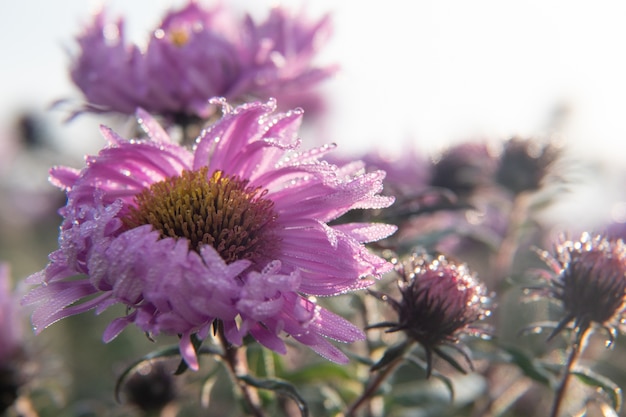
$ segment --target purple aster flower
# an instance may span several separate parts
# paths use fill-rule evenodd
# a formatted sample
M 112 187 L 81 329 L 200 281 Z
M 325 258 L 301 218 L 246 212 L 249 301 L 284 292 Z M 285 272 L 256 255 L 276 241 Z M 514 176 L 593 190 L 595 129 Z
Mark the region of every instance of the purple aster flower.
M 626 312 L 626 247 L 622 239 L 612 240 L 600 235 L 593 235 L 584 232 L 578 240 L 568 240 L 562 235 L 555 244 L 554 254 L 544 251 L 539 254 L 552 270 L 552 274 L 547 272 L 542 276 L 548 280 L 549 287 L 542 292 L 563 306 L 564 315 L 549 337 L 552 338 L 573 322 L 575 329 L 578 333 L 584 333 L 594 323 L 607 331 L 612 342 L 618 330 L 625 331 L 624 320 Z
M 114 23 L 107 21 L 104 11 L 96 14 L 92 23 L 78 37 L 79 52 L 74 58 L 71 70 L 72 80 L 82 91 L 88 103 L 83 110 L 99 112 L 117 112 L 132 115 L 138 107 L 151 113 L 165 116 L 171 121 L 184 124 L 195 118 L 206 118 L 211 111 L 208 101 L 211 97 L 222 96 L 233 102 L 244 102 L 253 99 L 293 99 L 295 93 L 306 93 L 314 85 L 334 72 L 334 68 L 314 68 L 311 62 L 330 25 L 327 17 L 311 24 L 302 17 L 296 17 L 279 8 L 273 10 L 266 22 L 256 25 L 250 17 L 239 18 L 220 5 L 209 8 L 202 7 L 198 2 L 191 0 L 182 9 L 169 11 L 144 46 L 128 43 L 125 38 L 123 18 Z M 297 102 L 298 107 L 307 103 Z
M 88 102 L 87 111 L 113 111 L 132 115 L 139 106 L 152 113 L 165 115 L 175 118 L 186 116 L 206 116 L 208 111 L 208 99 L 214 96 L 226 96 L 241 74 L 241 62 L 237 45 L 228 36 L 232 23 L 222 8 L 204 9 L 193 1 L 180 11 L 171 11 L 153 32 L 145 48 L 126 43 L 123 19 L 118 19 L 116 23 L 107 22 L 103 11 L 98 13 L 89 27 L 77 38 L 80 50 L 73 63 L 71 71 L 72 80 L 82 91 Z
M 379 276 L 391 268 L 390 264 L 367 250 L 363 244 L 386 237 L 395 231 L 394 225 L 355 223 L 331 226 L 327 224 L 351 209 L 387 207 L 394 199 L 380 195 L 384 171 L 365 173 L 360 163 L 337 166 L 320 159 L 333 145 L 298 153 L 297 131 L 302 117 L 301 109 L 274 115 L 275 103 L 250 103 L 232 109 L 222 99 L 224 117 L 200 134 L 193 152 L 172 142 L 163 129 L 143 110 L 137 116 L 149 139 L 125 140 L 106 127 L 101 130 L 110 144 L 96 156 L 88 157 L 86 167 L 81 170 L 58 166 L 51 171 L 52 183 L 67 191 L 68 204 L 59 211 L 64 218 L 60 232 L 59 249 L 52 253 L 47 268 L 29 278 L 29 282 L 41 284 L 27 295 L 26 302 L 39 304 L 32 317 L 37 332 L 60 319 L 92 309 L 99 312 L 118 302 L 127 306 L 129 314 L 112 322 L 104 332 L 104 341 L 109 341 L 131 322 L 150 334 L 181 334 L 180 349 L 185 361 L 196 370 L 198 366 L 190 336 L 206 337 L 213 322 L 219 320 L 229 343 L 240 344 L 247 333 L 269 348 L 284 354 L 286 347 L 278 336 L 282 331 L 330 360 L 344 362 L 348 359 L 327 338 L 349 343 L 363 337 L 362 332 L 350 323 L 315 304 L 309 296 L 330 296 L 371 285 L 371 276 Z
M 289 107 L 303 107 L 309 112 L 322 105 L 320 97 L 313 92 L 313 87 L 336 72 L 338 67 L 334 65 L 326 67 L 315 67 L 314 61 L 320 49 L 332 35 L 332 25 L 330 15 L 324 15 L 320 20 L 311 20 L 304 13 L 296 14 L 284 8 L 274 7 L 265 21 L 258 24 L 248 15 L 244 26 L 246 57 L 238 93 L 259 98 L 275 97 L 281 105 Z
M 399 301 L 388 296 L 373 292 L 376 296 L 390 304 L 398 315 L 398 321 L 381 323 L 370 327 L 388 327 L 387 332 L 403 331 L 410 340 L 420 344 L 425 349 L 427 364 L 427 375 L 431 374 L 433 353 L 438 354 L 445 360 L 449 357 L 441 351 L 441 346 L 449 346 L 459 351 L 471 365 L 468 353 L 460 347 L 461 336 L 466 335 L 480 336 L 486 334 L 486 328 L 479 326 L 475 323 L 491 314 L 488 306 L 490 301 L 486 288 L 469 269 L 466 264 L 455 262 L 442 255 L 432 256 L 421 253 L 414 253 L 397 265 L 397 270 L 401 276 L 399 283 L 401 297 Z

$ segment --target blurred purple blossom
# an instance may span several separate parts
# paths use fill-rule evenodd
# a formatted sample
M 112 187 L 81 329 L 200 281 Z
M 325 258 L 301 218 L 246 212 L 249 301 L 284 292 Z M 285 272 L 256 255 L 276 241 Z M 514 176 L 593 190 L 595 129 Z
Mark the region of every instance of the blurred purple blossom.
M 182 9 L 169 11 L 151 35 L 146 45 L 132 44 L 125 37 L 124 18 L 110 23 L 103 10 L 96 14 L 93 20 L 77 38 L 79 51 L 73 58 L 71 73 L 72 80 L 82 91 L 87 102 L 81 110 L 96 112 L 117 112 L 132 115 L 138 107 L 154 115 L 162 115 L 174 122 L 185 121 L 193 117 L 207 118 L 210 114 L 209 98 L 224 97 L 233 103 L 274 98 L 286 108 L 300 106 L 313 113 L 320 104 L 313 87 L 336 71 L 336 66 L 316 67 L 313 62 L 319 50 L 331 33 L 331 23 L 328 15 L 318 20 L 311 20 L 302 15 L 296 15 L 280 7 L 273 8 L 266 20 L 259 23 L 248 15 L 240 17 L 221 3 L 209 8 L 191 0 Z

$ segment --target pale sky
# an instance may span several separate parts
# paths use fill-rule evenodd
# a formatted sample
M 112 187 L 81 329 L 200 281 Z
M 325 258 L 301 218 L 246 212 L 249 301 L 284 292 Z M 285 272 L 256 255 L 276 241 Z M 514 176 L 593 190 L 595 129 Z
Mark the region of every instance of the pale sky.
M 528 135 L 544 134 L 554 110 L 567 108 L 569 117 L 560 131 L 568 148 L 579 155 L 621 168 L 626 160 L 626 58 L 626 1 L 602 1 L 532 0 L 523 2 L 503 0 L 390 0 L 384 1 L 284 0 L 282 4 L 293 7 L 306 6 L 313 16 L 328 11 L 334 16 L 335 34 L 322 56 L 322 62 L 336 62 L 343 66 L 339 76 L 324 85 L 330 94 L 334 115 L 325 128 L 323 142 L 333 141 L 346 150 L 357 151 L 378 145 L 399 151 L 409 139 L 420 148 L 430 150 L 473 137 L 505 138 L 515 134 Z M 183 2 L 162 0 L 98 1 L 74 0 L 0 0 L 0 49 L 3 53 L 0 82 L 0 129 L 18 109 L 30 106 L 44 110 L 55 99 L 79 96 L 67 79 L 68 58 L 63 48 L 74 46 L 73 38 L 99 4 L 107 4 L 113 15 L 126 14 L 131 36 L 139 38 L 156 24 L 166 8 Z M 100 122 L 87 119 L 58 127 L 76 152 L 83 152 L 82 129 Z M 232 3 L 244 8 L 253 3 L 259 10 L 276 2 L 239 0 Z M 59 121 L 63 114 L 53 114 Z
M 316 16 L 327 10 L 334 15 L 335 34 L 323 56 L 324 62 L 339 62 L 344 70 L 325 86 L 336 95 L 331 102 L 341 118 L 328 129 L 336 134 L 335 141 L 351 141 L 351 146 L 381 140 L 401 143 L 408 136 L 430 147 L 434 143 L 459 140 L 476 133 L 507 135 L 515 133 L 533 134 L 544 128 L 553 109 L 564 106 L 569 107 L 572 142 L 601 154 L 603 146 L 618 146 L 622 156 L 626 156 L 626 146 L 619 146 L 626 130 L 621 118 L 626 106 L 626 51 L 626 2 L 616 1 L 580 2 L 573 1 L 429 0 L 407 2 L 403 0 L 373 1 L 344 1 L 318 0 L 307 3 L 301 0 L 283 0 L 283 4 L 294 7 L 304 5 Z M 126 14 L 131 36 L 141 39 L 146 30 L 154 26 L 166 8 L 183 1 L 150 0 L 114 1 L 57 0 L 37 0 L 15 1 L 1 0 L 0 5 L 0 46 L 4 56 L 0 83 L 2 118 L 14 108 L 26 105 L 39 105 L 59 98 L 77 95 L 66 76 L 68 59 L 63 48 L 74 46 L 73 37 L 99 4 L 107 4 L 113 15 Z M 276 2 L 255 1 L 259 10 Z M 253 2 L 234 1 L 240 8 Z

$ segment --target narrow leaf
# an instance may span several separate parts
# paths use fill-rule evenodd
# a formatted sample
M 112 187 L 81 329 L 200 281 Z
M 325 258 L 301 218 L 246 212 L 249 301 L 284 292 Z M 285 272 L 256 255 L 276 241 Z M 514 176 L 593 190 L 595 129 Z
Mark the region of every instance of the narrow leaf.
M 535 334 L 539 334 L 547 330 L 551 330 L 554 331 L 559 326 L 559 322 L 553 321 L 539 321 L 526 326 L 520 330 L 518 334 L 521 335 Z
M 467 374 L 467 370 L 462 366 L 459 364 L 457 360 L 446 352 L 439 348 L 433 348 L 433 351 L 441 358 L 447 362 L 457 370 L 463 374 Z M 471 362 L 470 365 L 471 367 Z
M 572 375 L 576 376 L 579 380 L 585 384 L 602 390 L 608 397 L 611 403 L 611 405 L 616 411 L 620 412 L 622 401 L 622 392 L 620 387 L 616 383 L 605 377 L 589 369 L 583 368 L 578 368 L 572 372 Z
M 438 379 L 444 383 L 450 394 L 450 401 L 453 402 L 455 396 L 454 387 L 451 379 L 437 371 L 433 370 L 431 373 L 431 376 Z M 426 373 L 428 368 L 426 363 L 421 360 L 413 355 L 408 355 L 405 359 L 411 364 L 418 367 Z
M 308 383 L 316 381 L 350 381 L 354 376 L 346 366 L 336 364 L 329 362 L 324 363 L 317 363 L 284 375 L 283 377 L 294 383 Z
M 549 372 L 536 361 L 527 355 L 521 350 L 514 347 L 502 347 L 510 356 L 509 360 L 520 368 L 526 376 L 545 385 L 549 385 L 550 383 Z
M 308 406 L 305 400 L 301 396 L 293 385 L 287 381 L 276 379 L 258 379 L 248 375 L 239 375 L 238 379 L 251 386 L 262 389 L 269 390 L 288 396 L 295 401 L 300 411 L 302 417 L 308 417 Z
M 380 369 L 394 362 L 403 356 L 411 344 L 408 340 L 387 349 L 379 361 L 372 365 L 371 371 L 375 371 Z

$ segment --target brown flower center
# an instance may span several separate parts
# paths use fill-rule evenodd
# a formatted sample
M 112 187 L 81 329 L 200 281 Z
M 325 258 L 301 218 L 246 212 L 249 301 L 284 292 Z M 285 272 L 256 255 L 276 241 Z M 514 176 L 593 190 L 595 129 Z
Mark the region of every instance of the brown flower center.
M 202 245 L 212 245 L 227 263 L 242 259 L 252 259 L 266 252 L 275 245 L 272 231 L 277 216 L 273 209 L 273 202 L 265 197 L 266 189 L 248 187 L 248 181 L 242 180 L 235 176 L 224 176 L 222 171 L 215 171 L 210 178 L 206 167 L 196 171 L 184 171 L 180 176 L 171 178 L 155 183 L 135 196 L 136 206 L 131 206 L 129 212 L 123 220 L 128 229 L 148 224 L 161 233 L 161 237 L 184 238 L 189 240 L 190 248 L 198 252 Z

